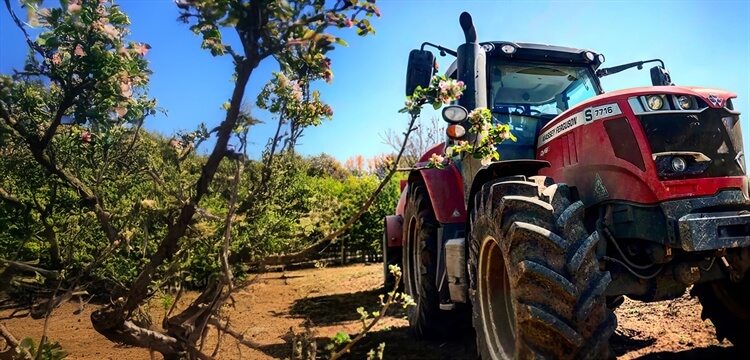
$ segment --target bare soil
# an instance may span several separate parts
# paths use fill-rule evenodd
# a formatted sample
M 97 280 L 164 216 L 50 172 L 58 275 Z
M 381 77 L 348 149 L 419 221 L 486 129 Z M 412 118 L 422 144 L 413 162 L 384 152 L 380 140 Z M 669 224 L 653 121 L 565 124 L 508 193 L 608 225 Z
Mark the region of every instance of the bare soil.
M 369 311 L 378 310 L 382 279 L 382 264 L 357 265 L 268 273 L 260 275 L 256 282 L 244 289 L 235 297 L 236 303 L 225 310 L 231 320 L 231 326 L 259 345 L 257 349 L 251 349 L 240 345 L 228 335 L 224 337 L 217 359 L 282 359 L 291 357 L 290 328 L 297 333 L 305 332 L 302 324 L 308 319 L 312 324 L 322 350 L 325 339 L 340 331 L 355 335 L 361 328 L 356 308 L 362 306 Z M 717 342 L 712 324 L 700 320 L 701 307 L 696 300 L 686 295 L 678 299 L 648 304 L 627 300 L 617 310 L 618 328 L 611 342 L 619 359 L 723 359 L 738 358 L 728 341 Z M 476 358 L 473 334 L 458 334 L 454 342 L 417 342 L 410 336 L 403 309 L 393 309 L 345 358 L 364 359 L 367 352 L 382 342 L 386 342 L 385 359 L 472 359 Z M 89 317 L 96 305 L 88 304 L 80 311 L 80 304 L 75 301 L 62 305 L 50 319 L 48 335 L 51 341 L 58 341 L 70 354 L 69 359 L 151 359 L 149 351 L 112 344 L 92 329 Z M 44 321 L 31 319 L 26 310 L 11 309 L 0 310 L 0 322 L 19 338 L 31 336 L 38 340 L 42 333 Z M 150 305 L 150 315 L 154 324 L 159 325 L 165 312 L 160 299 L 154 299 Z M 214 333 L 203 350 L 210 354 L 216 342 L 216 337 Z M 179 301 L 179 306 L 185 306 L 190 297 Z

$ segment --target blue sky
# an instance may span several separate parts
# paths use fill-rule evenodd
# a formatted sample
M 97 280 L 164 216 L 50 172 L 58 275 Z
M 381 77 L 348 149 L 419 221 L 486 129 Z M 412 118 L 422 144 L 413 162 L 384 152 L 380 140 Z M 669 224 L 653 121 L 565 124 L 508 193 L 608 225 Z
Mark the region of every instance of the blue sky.
M 329 153 L 342 161 L 358 153 L 366 157 L 389 151 L 378 135 L 390 128 L 402 131 L 408 118 L 396 111 L 403 106 L 406 65 L 409 51 L 427 41 L 454 48 L 464 40 L 457 20 L 461 11 L 469 11 L 473 16 L 481 41 L 504 40 L 541 43 L 592 49 L 606 55 L 606 66 L 653 58 L 664 59 L 676 84 L 724 88 L 739 94 L 734 106 L 744 114 L 750 114 L 750 0 L 720 1 L 595 1 L 405 0 L 377 0 L 383 16 L 372 21 L 377 33 L 361 39 L 351 31 L 341 32 L 351 46 L 330 52 L 335 74 L 333 85 L 319 84 L 322 96 L 335 110 L 334 120 L 307 130 L 298 149 L 303 154 Z M 151 79 L 151 94 L 169 114 L 148 118 L 146 128 L 169 135 L 179 130 L 193 131 L 200 122 L 217 125 L 224 115 L 220 105 L 229 98 L 233 85 L 230 81 L 232 67 L 230 58 L 213 58 L 208 52 L 200 50 L 200 39 L 192 34 L 186 25 L 175 21 L 178 12 L 171 0 L 119 0 L 119 4 L 131 17 L 131 39 L 148 43 L 153 47 L 147 57 L 154 73 Z M 3 5 L 0 14 L 0 72 L 9 73 L 13 67 L 21 67 L 26 51 L 21 33 L 12 23 Z M 628 71 L 602 79 L 605 91 L 650 84 L 648 69 Z M 254 72 L 247 90 L 246 102 L 255 103 L 255 96 L 279 66 L 269 58 Z M 251 129 L 251 155 L 257 155 L 274 129 L 273 121 L 266 112 L 255 110 L 253 115 L 269 122 Z M 443 70 L 452 62 L 452 57 L 437 58 Z M 750 146 L 748 122 L 744 120 L 746 146 Z M 437 112 L 428 111 L 423 115 L 428 118 Z M 46 0 L 45 4 L 54 5 L 58 1 Z

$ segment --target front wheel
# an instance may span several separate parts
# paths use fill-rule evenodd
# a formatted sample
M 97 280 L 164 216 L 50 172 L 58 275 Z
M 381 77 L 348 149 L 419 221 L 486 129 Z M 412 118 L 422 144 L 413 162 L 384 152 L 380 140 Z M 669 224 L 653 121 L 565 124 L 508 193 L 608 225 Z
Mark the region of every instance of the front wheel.
M 538 181 L 500 181 L 486 183 L 475 198 L 475 206 L 471 214 L 469 262 L 474 327 L 477 334 L 477 349 L 482 359 L 520 359 L 543 358 L 566 359 L 600 359 L 612 356 L 608 341 L 616 326 L 616 318 L 608 308 L 603 292 L 611 280 L 609 273 L 600 269 L 594 251 L 599 239 L 597 233 L 589 234 L 583 224 L 583 203 L 571 201 L 569 189 L 563 184 L 551 185 L 548 189 Z

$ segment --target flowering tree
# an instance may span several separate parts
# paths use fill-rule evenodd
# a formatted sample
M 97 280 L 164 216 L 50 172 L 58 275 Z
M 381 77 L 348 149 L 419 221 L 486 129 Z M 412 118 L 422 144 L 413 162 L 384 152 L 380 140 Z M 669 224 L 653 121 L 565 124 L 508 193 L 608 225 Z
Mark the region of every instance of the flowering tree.
M 332 27 L 353 28 L 361 36 L 374 32 L 368 18 L 381 15 L 373 0 L 355 2 L 346 0 L 330 1 L 305 0 L 296 2 L 224 0 L 179 0 L 180 19 L 202 38 L 201 46 L 215 56 L 228 56 L 234 63 L 235 86 L 225 106 L 226 116 L 212 131 L 205 127 L 184 140 L 199 141 L 213 135 L 216 141 L 188 196 L 178 196 L 178 207 L 165 218 L 165 233 L 124 296 L 92 313 L 91 320 L 95 329 L 111 341 L 150 349 L 161 353 L 165 359 L 182 358 L 210 358 L 196 346 L 211 326 L 233 336 L 242 337 L 218 316 L 218 310 L 234 291 L 232 274 L 227 263 L 228 246 L 237 196 L 241 156 L 227 147 L 231 136 L 246 133 L 246 128 L 254 123 L 242 110 L 245 89 L 253 72 L 261 62 L 271 57 L 282 63 L 282 72 L 300 58 L 304 61 L 309 78 L 332 80 L 333 72 L 323 54 L 344 41 L 326 32 Z M 74 134 L 81 146 L 108 146 L 116 139 L 134 139 L 145 117 L 156 112 L 156 103 L 145 94 L 150 73 L 145 58 L 151 46 L 127 39 L 129 19 L 115 4 L 105 0 L 76 0 L 60 2 L 60 7 L 45 8 L 41 0 L 22 0 L 29 11 L 28 24 L 42 27 L 42 33 L 34 40 L 26 32 L 26 27 L 13 11 L 9 0 L 5 0 L 6 8 L 26 37 L 31 52 L 23 70 L 12 77 L 3 77 L 0 92 L 0 123 L 3 137 L 9 136 L 26 145 L 36 161 L 50 174 L 58 178 L 79 195 L 81 204 L 94 213 L 110 245 L 83 272 L 93 269 L 128 239 L 117 217 L 108 211 L 104 198 L 108 189 L 95 187 L 96 179 L 89 178 L 93 172 L 68 169 L 54 150 Z M 168 318 L 164 323 L 164 332 L 157 332 L 137 325 L 133 318 L 142 302 L 151 295 L 157 271 L 182 250 L 184 243 L 180 242 L 196 216 L 208 216 L 200 207 L 221 164 L 228 159 L 234 166 L 234 182 L 221 237 L 224 241 L 221 259 L 224 276 L 215 282 L 185 310 Z M 329 107 L 321 106 L 316 94 L 305 94 L 304 84 L 277 79 L 274 95 L 298 101 L 285 108 L 296 114 L 305 113 L 297 119 L 314 121 L 333 114 Z M 226 31 L 237 32 L 241 48 L 233 48 L 222 40 Z M 131 136 L 111 136 L 128 132 Z

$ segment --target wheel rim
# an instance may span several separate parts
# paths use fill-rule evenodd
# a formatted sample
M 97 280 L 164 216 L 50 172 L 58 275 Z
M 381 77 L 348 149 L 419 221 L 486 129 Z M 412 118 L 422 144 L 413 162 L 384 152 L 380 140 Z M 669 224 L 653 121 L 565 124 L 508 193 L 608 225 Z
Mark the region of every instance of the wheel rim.
M 484 240 L 479 256 L 478 279 L 478 290 L 480 310 L 480 314 L 484 329 L 485 339 L 493 359 L 514 358 L 516 351 L 515 340 L 516 336 L 515 323 L 515 315 L 512 302 L 510 284 L 501 250 L 494 238 L 489 237 Z

